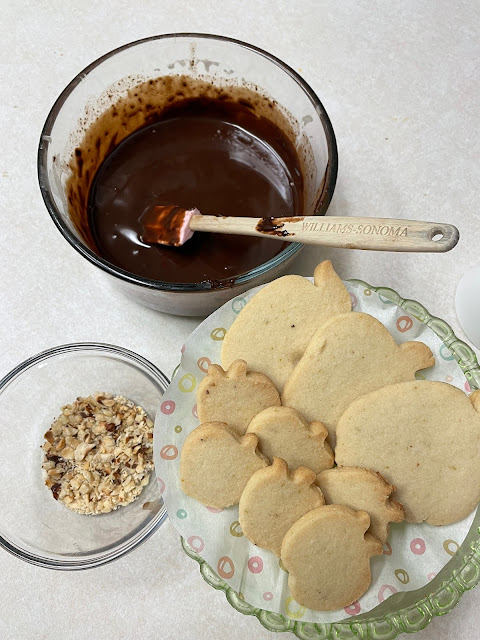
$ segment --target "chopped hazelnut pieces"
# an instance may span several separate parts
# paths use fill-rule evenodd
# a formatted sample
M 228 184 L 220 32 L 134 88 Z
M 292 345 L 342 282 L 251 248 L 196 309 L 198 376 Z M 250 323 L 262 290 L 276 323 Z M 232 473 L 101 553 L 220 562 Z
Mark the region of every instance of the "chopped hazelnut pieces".
M 96 393 L 86 398 L 79 398 L 73 403 L 62 408 L 62 412 L 46 433 L 43 448 L 45 455 L 42 467 L 44 471 L 46 485 L 52 492 L 53 497 L 63 503 L 71 510 L 84 514 L 107 513 L 136 499 L 148 483 L 153 466 L 153 423 L 143 409 L 124 397 L 105 393 Z

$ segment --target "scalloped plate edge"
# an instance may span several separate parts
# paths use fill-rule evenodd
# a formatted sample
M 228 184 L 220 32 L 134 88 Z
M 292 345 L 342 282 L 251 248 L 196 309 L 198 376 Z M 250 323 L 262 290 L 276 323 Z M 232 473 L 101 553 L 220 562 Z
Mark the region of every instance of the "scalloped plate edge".
M 363 638 L 370 640 L 394 640 L 402 633 L 414 633 L 427 627 L 433 617 L 447 614 L 457 605 L 463 593 L 475 587 L 480 581 L 480 527 L 477 531 L 478 538 L 470 543 L 470 552 L 463 556 L 463 561 L 458 569 L 454 569 L 450 578 L 442 582 L 437 589 L 414 604 L 384 616 L 361 620 L 353 618 L 349 621 L 321 624 L 295 621 L 278 614 L 254 607 L 248 603 L 223 580 L 219 577 L 206 561 L 181 538 L 181 544 L 184 552 L 198 563 L 202 577 L 208 584 L 217 590 L 223 591 L 227 600 L 232 607 L 242 614 L 255 616 L 266 629 L 273 632 L 292 632 L 301 640 L 351 640 Z M 374 287 L 360 279 L 351 279 L 347 282 L 360 285 L 390 300 L 428 326 L 444 343 L 451 351 L 465 375 L 472 390 L 480 389 L 480 368 L 474 351 L 468 344 L 458 338 L 449 324 L 437 317 L 431 315 L 425 307 L 417 301 L 403 298 L 394 290 L 386 287 Z

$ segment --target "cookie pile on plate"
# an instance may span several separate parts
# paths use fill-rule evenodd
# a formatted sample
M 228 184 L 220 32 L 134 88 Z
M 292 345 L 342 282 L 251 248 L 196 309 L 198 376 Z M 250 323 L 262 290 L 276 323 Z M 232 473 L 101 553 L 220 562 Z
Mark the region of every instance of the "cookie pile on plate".
M 351 311 L 350 295 L 327 260 L 316 267 L 313 284 L 302 276 L 284 276 L 261 289 L 242 310 L 227 333 L 222 348 L 222 365 L 212 364 L 197 391 L 197 407 L 200 424 L 184 441 L 180 466 L 182 491 L 208 506 L 218 508 L 239 504 L 239 521 L 248 540 L 278 555 L 289 573 L 288 585 L 297 603 L 314 610 L 335 610 L 349 605 L 366 591 L 371 581 L 370 557 L 381 553 L 388 536 L 389 522 L 427 522 L 433 525 L 451 524 L 467 516 L 480 500 L 480 391 L 468 395 L 446 383 L 415 380 L 415 373 L 434 364 L 433 354 L 425 344 L 415 341 L 398 345 L 383 324 L 368 314 Z

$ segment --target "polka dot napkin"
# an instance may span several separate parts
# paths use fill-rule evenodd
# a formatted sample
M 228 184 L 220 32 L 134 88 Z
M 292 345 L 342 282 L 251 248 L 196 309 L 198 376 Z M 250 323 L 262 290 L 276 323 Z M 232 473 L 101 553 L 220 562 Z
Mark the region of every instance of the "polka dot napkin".
M 281 562 L 274 554 L 256 547 L 244 537 L 238 519 L 238 506 L 221 510 L 208 508 L 183 494 L 179 481 L 180 452 L 185 438 L 199 423 L 196 408 L 196 391 L 211 362 L 220 363 L 221 345 L 227 331 L 241 310 L 258 289 L 254 289 L 227 303 L 209 317 L 192 333 L 182 351 L 181 361 L 158 412 L 155 425 L 154 446 L 157 478 L 171 521 L 193 549 L 199 553 L 224 580 L 250 604 L 298 620 L 323 623 L 336 621 L 367 612 L 396 592 L 414 590 L 427 584 L 455 554 L 470 528 L 474 514 L 460 522 L 449 526 L 435 527 L 424 524 L 405 524 L 393 525 L 382 555 L 372 558 L 372 582 L 369 589 L 360 599 L 344 609 L 333 612 L 315 612 L 304 608 L 294 601 L 288 590 L 287 575 Z M 398 343 L 417 339 L 426 343 L 435 355 L 436 366 L 420 373 L 416 377 L 448 382 L 468 392 L 469 386 L 453 355 L 431 329 L 386 298 L 358 284 L 345 283 L 351 295 L 354 310 L 369 313 L 383 322 Z

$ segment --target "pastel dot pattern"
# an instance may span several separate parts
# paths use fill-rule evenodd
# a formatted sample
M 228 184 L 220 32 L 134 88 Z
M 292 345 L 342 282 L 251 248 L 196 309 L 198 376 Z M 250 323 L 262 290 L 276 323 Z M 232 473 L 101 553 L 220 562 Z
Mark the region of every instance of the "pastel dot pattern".
M 257 574 L 261 572 L 263 568 L 263 562 L 262 558 L 258 556 L 254 556 L 249 559 L 247 564 L 248 568 L 252 573 Z
M 219 560 L 217 566 L 217 572 L 220 577 L 224 579 L 229 579 L 233 577 L 235 572 L 235 567 L 233 561 L 227 556 L 222 556 Z
M 246 304 L 246 299 L 244 298 L 235 298 L 232 302 L 232 309 L 235 314 L 241 313 L 240 312 Z
M 360 602 L 356 601 L 344 608 L 345 613 L 349 615 L 358 615 L 361 611 L 361 607 Z
M 205 546 L 204 542 L 202 538 L 198 536 L 190 536 L 187 541 L 191 548 L 198 553 L 202 552 Z
M 401 316 L 401 317 L 397 319 L 397 329 L 402 333 L 404 333 L 412 329 L 413 325 L 413 320 L 411 317 L 407 316 Z
M 424 540 L 420 538 L 416 538 L 410 542 L 410 548 L 412 552 L 413 553 L 417 555 L 422 555 L 425 553 L 426 549 L 426 545 Z
M 459 547 L 458 543 L 454 540 L 449 539 L 444 541 L 443 547 L 447 554 L 451 556 L 455 555 L 459 548 Z
M 383 548 L 383 554 L 372 559 L 372 585 L 358 601 L 336 612 L 313 612 L 295 603 L 288 590 L 288 574 L 280 560 L 268 552 L 256 547 L 245 538 L 238 521 L 238 506 L 220 510 L 206 508 L 183 494 L 179 486 L 180 453 L 186 436 L 199 424 L 196 403 L 196 391 L 211 362 L 219 363 L 222 343 L 228 329 L 256 290 L 252 290 L 227 303 L 203 322 L 187 340 L 179 367 L 160 407 L 154 437 L 154 453 L 158 485 L 173 523 L 192 549 L 201 555 L 223 580 L 237 592 L 241 592 L 249 604 L 303 622 L 331 623 L 369 611 L 398 591 L 416 590 L 427 584 L 456 553 L 471 524 L 473 516 L 458 524 L 440 527 L 401 523 L 392 527 L 390 536 Z M 355 310 L 371 313 L 386 325 L 398 343 L 413 340 L 423 340 L 433 351 L 437 365 L 421 372 L 421 379 L 446 381 L 468 392 L 470 388 L 452 353 L 431 330 L 420 322 L 409 310 L 399 307 L 388 298 L 358 284 L 346 283 Z
M 241 537 L 244 535 L 240 524 L 238 520 L 236 520 L 231 523 L 229 530 L 231 535 L 235 537 Z
M 161 412 L 166 415 L 170 415 L 174 412 L 175 408 L 175 402 L 170 400 L 169 400 L 162 402 L 162 403 L 160 407 Z
M 302 606 L 295 602 L 292 596 L 288 596 L 285 602 L 285 613 L 291 618 L 295 620 L 303 617 L 305 613 L 306 609 Z
M 202 357 L 198 359 L 197 364 L 198 368 L 204 373 L 208 373 L 208 368 L 211 363 L 210 359 L 207 357 Z
M 388 584 L 383 584 L 385 585 L 382 585 L 378 592 L 378 602 L 383 602 L 389 594 L 390 595 L 397 593 L 397 589 L 393 586 Z
M 187 373 L 182 376 L 178 383 L 179 390 L 186 393 L 190 393 L 195 390 L 197 382 L 195 376 L 192 374 Z
M 220 513 L 224 510 L 212 507 L 206 507 L 209 512 L 212 513 Z
M 160 457 L 164 460 L 174 460 L 178 455 L 178 450 L 176 446 L 172 444 L 163 447 L 160 452 Z
M 210 335 L 211 339 L 215 341 L 222 341 L 225 337 L 226 333 L 226 329 L 222 327 L 218 327 L 218 328 L 213 329 Z
M 454 360 L 454 356 L 447 346 L 442 344 L 442 345 L 439 352 L 440 356 L 445 360 L 449 361 L 450 360 Z
M 404 569 L 396 569 L 394 573 L 395 573 L 396 578 L 403 584 L 408 584 L 409 580 L 410 580 L 409 575 Z

